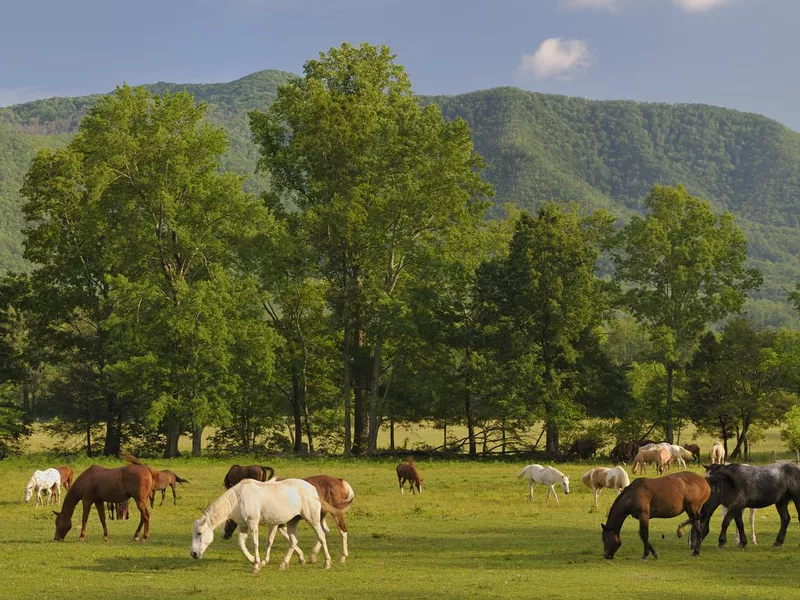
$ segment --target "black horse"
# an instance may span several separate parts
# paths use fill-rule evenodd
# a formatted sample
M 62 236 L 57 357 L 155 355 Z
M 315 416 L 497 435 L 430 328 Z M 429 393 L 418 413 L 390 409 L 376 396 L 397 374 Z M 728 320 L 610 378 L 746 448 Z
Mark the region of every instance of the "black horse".
M 783 463 L 765 466 L 752 466 L 741 464 L 722 465 L 717 463 L 706 467 L 706 476 L 711 488 L 711 495 L 701 510 L 701 527 L 703 538 L 710 533 L 710 519 L 717 507 L 724 504 L 729 510 L 723 519 L 718 542 L 720 547 L 725 546 L 728 525 L 734 519 L 739 535 L 739 546 L 743 548 L 747 544 L 742 517 L 743 508 L 763 508 L 774 504 L 780 517 L 781 526 L 774 545 L 778 547 L 783 544 L 790 519 L 788 507 L 789 501 L 793 502 L 800 516 L 800 468 L 790 463 Z

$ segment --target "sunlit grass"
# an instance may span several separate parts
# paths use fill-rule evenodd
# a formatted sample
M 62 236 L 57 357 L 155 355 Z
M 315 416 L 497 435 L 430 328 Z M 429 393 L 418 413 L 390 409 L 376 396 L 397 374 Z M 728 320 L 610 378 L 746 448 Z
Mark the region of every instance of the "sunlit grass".
M 559 493 L 561 505 L 543 505 L 544 488 L 536 488 L 534 503 L 527 503 L 527 485 L 514 477 L 524 463 L 444 461 L 417 461 L 425 483 L 422 495 L 399 495 L 393 461 L 252 459 L 275 467 L 280 476 L 302 476 L 326 472 L 348 479 L 357 495 L 348 517 L 351 556 L 345 565 L 337 564 L 341 541 L 334 525 L 329 542 L 335 565 L 327 573 L 319 564 L 300 567 L 294 560 L 286 572 L 278 572 L 276 559 L 255 577 L 233 541 L 215 540 L 201 561 L 189 558 L 191 522 L 223 491 L 222 480 L 230 461 L 204 459 L 149 462 L 156 467 L 169 468 L 192 482 L 180 488 L 177 508 L 168 496 L 164 506 L 153 509 L 151 539 L 142 545 L 130 541 L 138 520 L 110 522 L 110 542 L 103 543 L 96 512 L 91 513 L 86 544 L 78 543 L 79 515 L 65 543 L 52 543 L 54 528 L 51 510 L 22 503 L 23 487 L 33 468 L 49 466 L 30 456 L 0 463 L 0 597 L 19 599 L 55 594 L 65 598 L 292 598 L 505 598 L 666 597 L 670 598 L 793 597 L 800 578 L 796 566 L 800 556 L 800 535 L 793 521 L 784 549 L 771 548 L 779 524 L 774 508 L 758 511 L 759 547 L 717 549 L 708 539 L 700 559 L 692 559 L 684 541 L 674 537 L 678 519 L 652 521 L 651 534 L 661 559 L 642 562 L 637 523 L 630 519 L 622 530 L 623 544 L 614 562 L 603 561 L 599 527 L 615 495 L 604 490 L 599 511 L 591 511 L 591 494 L 578 483 L 587 464 L 567 464 L 560 468 L 572 478 L 572 494 Z M 300 542 L 309 551 L 314 537 L 307 526 L 300 525 Z M 285 542 L 279 537 L 272 557 L 285 553 Z M 84 459 L 73 466 L 78 473 L 90 463 Z M 113 459 L 98 461 L 109 466 L 122 464 Z M 717 517 L 711 527 L 718 530 Z

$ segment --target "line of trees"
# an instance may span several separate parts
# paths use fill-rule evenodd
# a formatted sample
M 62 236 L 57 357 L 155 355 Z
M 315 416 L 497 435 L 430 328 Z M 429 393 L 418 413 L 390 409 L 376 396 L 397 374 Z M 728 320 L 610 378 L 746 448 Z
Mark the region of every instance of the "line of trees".
M 251 130 L 270 192 L 257 198 L 242 191 L 242 179 L 220 167 L 227 136 L 205 120 L 207 108 L 185 93 L 157 95 L 125 86 L 97 102 L 66 149 L 38 153 L 24 181 L 25 257 L 36 266 L 30 274 L 10 274 L 0 281 L 0 435 L 6 451 L 26 435 L 28 423 L 39 418 L 64 439 L 78 439 L 88 454 L 118 454 L 123 445 L 176 457 L 180 435 L 191 434 L 193 455 L 201 454 L 204 429 L 215 427 L 214 448 L 251 453 L 265 448 L 371 454 L 378 450 L 378 431 L 388 427 L 393 448 L 395 423 L 430 420 L 443 430 L 442 446 L 476 452 L 532 446 L 525 434 L 535 422 L 543 423 L 544 450 L 555 455 L 575 436 L 633 440 L 657 430 L 671 441 L 688 422 L 735 442 L 734 454 L 745 453 L 760 428 L 780 421 L 795 404 L 797 332 L 759 331 L 739 316 L 748 292 L 760 286 L 760 273 L 745 268 L 746 242 L 730 214 L 713 215 L 708 203 L 679 187 L 655 186 L 644 202 L 646 213 L 618 229 L 609 213 L 583 214 L 577 207 L 543 203 L 534 215 L 509 208 L 503 218 L 486 220 L 493 189 L 480 177 L 483 167 L 464 120 L 445 121 L 436 105 L 421 106 L 403 69 L 386 46 L 344 44 L 306 63 L 303 76 L 282 86 L 269 110 L 250 113 Z M 464 440 L 447 433 L 454 425 L 467 426 Z

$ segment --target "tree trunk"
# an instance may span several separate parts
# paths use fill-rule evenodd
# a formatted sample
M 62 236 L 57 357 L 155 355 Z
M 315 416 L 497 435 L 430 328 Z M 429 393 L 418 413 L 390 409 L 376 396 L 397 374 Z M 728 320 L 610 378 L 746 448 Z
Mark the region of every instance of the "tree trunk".
M 368 454 L 373 455 L 377 452 L 377 444 L 379 429 L 379 414 L 381 407 L 381 399 L 379 393 L 379 383 L 382 361 L 382 353 L 383 337 L 380 333 L 376 338 L 372 361 L 372 367 L 370 379 L 369 427 L 368 448 Z
M 551 455 L 556 456 L 559 452 L 559 431 L 553 424 L 548 421 L 546 424 L 546 452 Z
M 116 398 L 113 394 L 109 394 L 106 398 L 106 432 L 103 455 L 108 456 L 119 456 L 121 450 L 121 446 L 119 417 L 116 410 Z
M 469 456 L 477 456 L 477 448 L 475 434 L 475 426 L 473 413 L 471 403 L 471 377 L 470 373 L 471 365 L 471 346 L 468 341 L 465 350 L 464 388 L 464 405 L 467 424 L 467 428 L 469 447 Z
M 393 451 L 395 450 L 395 434 L 394 425 L 395 425 L 393 416 L 391 417 L 390 418 L 390 450 Z
M 86 428 L 86 440 L 87 456 L 91 458 L 93 456 L 92 445 L 91 423 L 87 423 Z
M 175 458 L 180 456 L 180 453 L 178 449 L 178 444 L 181 432 L 180 423 L 174 418 L 167 419 L 167 434 L 166 445 L 164 454 L 164 458 Z
M 358 325 L 353 326 L 353 352 L 354 356 L 353 373 L 354 427 L 353 438 L 352 455 L 362 455 L 367 445 L 367 435 L 366 406 L 364 400 L 364 394 L 366 390 L 364 367 L 362 355 L 363 347 L 363 333 Z
M 745 445 L 749 429 L 749 419 L 746 418 L 743 420 L 741 432 L 739 432 L 736 446 L 730 455 L 731 458 L 739 458 L 742 452 L 743 446 Z
M 313 454 L 314 451 L 310 412 L 308 408 L 308 401 L 307 403 L 308 393 L 305 374 L 303 377 L 303 382 L 301 388 L 301 396 L 303 408 L 303 418 L 308 444 L 308 452 Z
M 502 420 L 501 427 L 502 440 L 501 453 L 504 456 L 506 452 L 506 420 L 505 416 Z
M 200 457 L 202 454 L 202 435 L 205 427 L 201 425 L 193 425 L 192 430 L 192 457 Z
M 292 371 L 292 399 L 293 419 L 294 425 L 292 438 L 294 443 L 293 452 L 299 455 L 302 451 L 302 438 L 303 434 L 302 419 L 302 404 L 299 381 L 294 366 Z
M 23 414 L 26 419 L 30 420 L 34 420 L 35 416 L 31 410 L 30 399 L 30 389 L 29 384 L 26 382 L 21 385 L 22 393 L 22 402 Z
M 443 449 L 446 450 L 447 448 L 447 424 L 446 420 L 443 424 Z
M 344 449 L 343 453 L 346 458 L 351 455 L 352 440 L 351 421 L 351 380 L 350 357 L 350 339 L 348 307 L 347 290 L 345 285 L 343 300 L 343 344 L 342 348 L 343 370 L 343 397 L 344 419 Z
M 674 365 L 670 360 L 666 366 L 667 377 L 666 392 L 666 416 L 665 433 L 667 442 L 671 444 L 673 443 L 673 391 Z

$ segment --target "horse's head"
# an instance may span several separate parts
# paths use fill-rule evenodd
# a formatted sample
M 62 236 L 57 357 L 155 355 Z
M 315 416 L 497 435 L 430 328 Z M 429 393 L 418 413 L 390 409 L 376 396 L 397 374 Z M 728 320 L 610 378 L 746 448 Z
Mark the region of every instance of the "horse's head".
M 418 478 L 416 482 L 416 487 L 418 491 L 419 492 L 423 491 L 422 490 L 423 479 L 422 478 Z
M 604 546 L 604 558 L 609 560 L 613 559 L 616 552 L 622 544 L 619 531 L 615 531 L 611 528 L 606 526 L 606 524 L 601 524 L 602 532 L 602 538 Z
M 204 516 L 195 521 L 193 527 L 193 533 L 190 554 L 192 558 L 197 559 L 201 558 L 207 548 L 212 542 L 214 538 L 214 533 L 213 528 L 209 526 Z
M 52 511 L 56 517 L 55 522 L 56 528 L 54 537 L 54 541 L 63 541 L 72 527 L 72 519 L 60 512 Z
M 564 475 L 562 475 L 561 480 L 561 486 L 565 494 L 569 494 L 569 477 Z
M 32 497 L 35 483 L 32 477 L 26 486 L 24 496 L 25 503 L 28 503 Z

